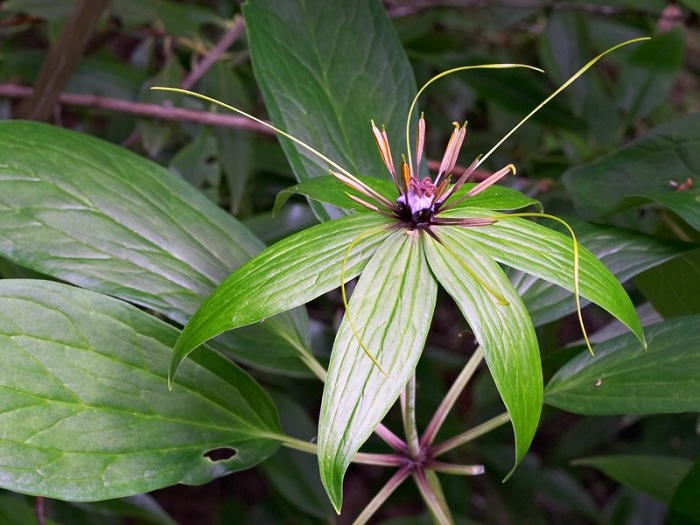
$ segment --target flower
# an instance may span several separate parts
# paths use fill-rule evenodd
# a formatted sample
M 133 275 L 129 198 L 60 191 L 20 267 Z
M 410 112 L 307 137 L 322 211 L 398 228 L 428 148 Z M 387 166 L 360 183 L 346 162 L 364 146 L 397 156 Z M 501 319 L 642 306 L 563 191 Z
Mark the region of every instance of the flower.
M 454 128 L 449 140 L 435 180 L 429 177 L 419 178 L 417 174 L 423 155 L 425 139 L 425 120 L 422 114 L 417 125 L 415 156 L 415 165 L 409 152 L 408 163 L 403 156 L 398 174 L 395 168 L 387 135 L 384 129 L 380 131 L 373 120 L 371 124 L 375 140 L 383 162 L 399 194 L 394 203 L 348 172 L 330 171 L 334 176 L 346 185 L 374 201 L 374 204 L 352 194 L 347 194 L 349 198 L 365 207 L 396 219 L 409 230 L 423 229 L 437 239 L 433 226 L 446 225 L 477 226 L 493 224 L 496 219 L 488 218 L 472 218 L 439 217 L 440 212 L 446 211 L 467 198 L 476 195 L 500 180 L 509 173 L 516 173 L 515 167 L 511 164 L 494 173 L 458 199 L 448 202 L 467 181 L 478 165 L 478 158 L 464 171 L 454 184 L 451 184 L 451 176 L 456 164 L 459 152 L 466 135 L 466 121 L 461 127 L 458 122 L 453 122 Z

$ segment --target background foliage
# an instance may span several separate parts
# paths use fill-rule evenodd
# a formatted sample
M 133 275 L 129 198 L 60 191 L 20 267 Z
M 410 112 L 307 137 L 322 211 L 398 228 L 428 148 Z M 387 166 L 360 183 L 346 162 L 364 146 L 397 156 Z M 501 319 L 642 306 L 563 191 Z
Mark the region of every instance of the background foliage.
M 36 124 L 0 123 L 0 305 L 7 318 L 26 308 L 25 320 L 61 314 L 67 320 L 58 334 L 75 349 L 74 360 L 57 360 L 54 373 L 73 376 L 85 367 L 85 398 L 101 394 L 95 385 L 133 392 L 150 411 L 148 422 L 121 413 L 114 428 L 132 428 L 147 462 L 169 445 L 167 436 L 197 434 L 212 449 L 225 444 L 219 424 L 260 445 L 210 464 L 179 442 L 182 470 L 143 484 L 140 492 L 181 481 L 202 482 L 254 464 L 276 450 L 262 434 L 278 432 L 274 405 L 286 431 L 307 441 L 315 437 L 321 385 L 310 377 L 307 355 L 326 361 L 343 302 L 332 292 L 301 309 L 214 341 L 215 347 L 245 367 L 250 376 L 207 349 L 196 359 L 208 376 L 191 375 L 192 390 L 161 392 L 175 329 L 113 299 L 74 289 L 56 305 L 61 284 L 25 284 L 15 278 L 56 279 L 128 301 L 180 325 L 226 274 L 269 243 L 338 213 L 294 197 L 273 216 L 272 209 L 277 192 L 326 169 L 293 147 L 199 102 L 148 91 L 150 85 L 187 86 L 272 120 L 360 175 L 383 176 L 366 116 L 386 125 L 392 144 L 399 148 L 405 108 L 416 86 L 442 70 L 470 63 L 521 62 L 543 67 L 545 76 L 522 70 L 468 72 L 443 79 L 428 90 L 420 103 L 428 119 L 428 155 L 441 151 L 454 120 L 470 120 L 461 165 L 489 149 L 516 122 L 596 53 L 627 38 L 652 35 L 652 41 L 612 54 L 548 106 L 499 149 L 484 168 L 494 170 L 512 161 L 519 174 L 505 183 L 540 200 L 547 212 L 570 218 L 582 242 L 624 282 L 648 328 L 649 352 L 640 355 L 631 337 L 599 310 L 587 308 L 584 315 L 598 342 L 594 364 L 582 352 L 570 294 L 516 271 L 510 272 L 537 326 L 545 375 L 545 412 L 532 449 L 509 483 L 500 483 L 512 464 L 512 432 L 505 426 L 452 453 L 456 460 L 486 465 L 483 477 L 443 477 L 444 494 L 460 523 L 660 523 L 680 523 L 699 514 L 692 487 L 697 486 L 700 352 L 700 117 L 698 3 L 687 0 L 674 7 L 659 0 L 602 2 L 338 2 L 338 12 L 324 2 L 251 0 L 246 8 L 246 34 L 237 3 L 226 1 L 113 0 L 96 18 L 83 54 L 78 54 L 50 119 L 56 124 L 111 141 L 165 166 L 159 171 L 119 149 L 58 134 Z M 320 485 L 315 458 L 281 449 L 257 467 L 195 487 L 179 485 L 153 493 L 93 503 L 44 502 L 49 523 L 249 523 L 272 522 L 325 523 L 333 516 Z M 0 117 L 29 117 L 27 86 L 48 98 L 55 87 L 41 82 L 40 68 L 80 1 L 8 0 L 0 8 Z M 428 419 L 475 345 L 454 304 L 441 296 L 428 345 L 418 368 L 420 416 Z M 32 361 L 8 360 L 8 349 L 49 352 L 13 337 L 15 324 L 3 325 L 3 369 L 4 407 L 26 405 L 28 396 L 67 396 L 33 374 Z M 442 432 L 454 435 L 503 411 L 488 371 L 482 368 Z M 360 466 L 349 471 L 341 523 L 349 523 L 386 479 L 386 472 Z M 415 487 L 405 486 L 395 493 L 377 517 L 380 522 L 424 520 Z M 0 515 L 6 523 L 33 523 L 35 499 L 7 490 L 0 495 Z M 123 385 L 98 373 L 108 348 L 111 362 L 150 371 Z M 38 480 L 13 490 L 75 500 L 113 497 L 107 491 L 79 496 L 38 491 Z M 119 320 L 118 329 L 103 333 L 77 321 L 81 315 Z M 257 425 L 225 420 L 234 409 L 261 415 Z M 35 185 L 35 175 L 70 169 L 71 184 L 49 178 Z M 133 365 L 123 360 L 135 347 L 150 360 Z M 199 122 L 183 119 L 172 103 L 196 111 Z M 2 458 L 26 458 L 27 451 L 3 449 Z M 25 329 L 37 341 L 48 336 L 29 322 Z M 85 407 L 75 399 L 64 408 L 77 416 Z M 120 454 L 131 444 L 105 436 Z M 83 452 L 78 441 L 51 445 Z M 89 217 L 100 218 L 99 228 L 82 228 Z M 238 383 L 236 392 L 221 394 L 222 384 Z M 193 390 L 205 396 L 193 410 Z M 390 412 L 387 424 L 399 426 L 397 414 Z M 380 443 L 370 440 L 367 450 L 382 451 Z M 75 465 L 95 465 L 89 454 Z M 216 125 L 200 123 L 212 111 Z

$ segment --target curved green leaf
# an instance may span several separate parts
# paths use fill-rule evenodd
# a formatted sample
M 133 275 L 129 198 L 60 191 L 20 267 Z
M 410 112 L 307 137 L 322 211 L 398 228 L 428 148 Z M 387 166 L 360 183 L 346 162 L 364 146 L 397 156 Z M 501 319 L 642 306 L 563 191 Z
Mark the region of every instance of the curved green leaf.
M 670 504 L 673 493 L 692 466 L 691 461 L 683 458 L 668 456 L 630 455 L 615 455 L 613 456 L 602 456 L 578 459 L 572 462 L 573 465 L 594 467 L 621 484 L 628 486 L 645 493 L 666 504 Z
M 433 314 L 438 287 L 427 265 L 421 247 L 419 234 L 401 230 L 395 232 L 381 245 L 365 268 L 352 297 L 335 341 L 325 385 L 319 424 L 318 453 L 321 478 L 335 508 L 339 512 L 342 500 L 342 480 L 352 458 L 390 409 L 414 371 L 423 348 Z M 381 371 L 366 354 L 365 349 L 381 364 Z
M 574 290 L 574 260 L 572 239 L 556 231 L 527 220 L 519 218 L 507 218 L 487 226 L 457 229 L 455 235 L 457 239 L 476 241 L 492 257 L 504 264 L 558 285 L 570 291 Z M 595 256 L 582 246 L 579 246 L 579 290 L 581 295 L 603 308 L 622 322 L 643 342 L 643 331 L 633 304 L 617 279 Z M 494 217 L 493 212 L 475 209 L 459 216 L 482 217 Z
M 314 147 L 355 175 L 385 176 L 386 172 L 376 148 L 370 126 L 371 119 L 386 127 L 390 142 L 397 145 L 404 144 L 403 135 L 408 108 L 416 90 L 412 69 L 393 27 L 380 3 L 375 0 L 360 2 L 336 2 L 331 9 L 324 0 L 256 0 L 245 4 L 244 8 L 253 67 L 271 119 L 276 126 Z M 328 174 L 329 165 L 290 141 L 280 138 L 282 145 L 299 181 Z M 318 204 L 313 207 L 320 218 L 329 218 L 328 213 Z
M 700 500 L 697 496 L 697 490 L 700 485 L 700 458 L 697 458 L 692 466 L 680 481 L 673 494 L 670 502 L 669 525 L 686 525 L 693 520 L 697 524 L 700 513 Z
M 523 303 L 503 271 L 487 252 L 476 242 L 459 234 L 465 229 L 460 227 L 442 227 L 438 231 L 442 244 L 427 236 L 425 242 L 426 254 L 431 270 L 445 290 L 455 301 L 465 317 L 483 350 L 489 369 L 509 414 L 515 433 L 515 465 L 521 461 L 528 449 L 536 431 L 542 405 L 543 380 L 538 343 L 531 320 Z M 504 305 L 493 293 L 497 293 L 509 303 Z
M 584 353 L 571 360 L 552 377 L 545 390 L 545 403 L 573 413 L 592 415 L 672 413 L 700 411 L 700 391 L 697 387 L 700 356 L 700 316 L 687 316 L 672 319 L 647 327 L 645 331 L 648 344 L 647 350 L 641 348 L 631 333 L 616 337 L 595 346 L 595 356 Z
M 18 264 L 71 283 L 147 307 L 183 324 L 220 281 L 264 247 L 246 228 L 190 186 L 161 167 L 126 150 L 89 136 L 34 122 L 0 121 L 0 255 Z M 301 309 L 293 314 L 284 314 L 281 323 L 252 327 L 243 341 L 232 335 L 222 342 L 231 352 L 250 350 L 249 346 L 258 338 L 275 343 L 268 347 L 255 346 L 255 351 L 246 353 L 249 363 L 269 367 L 275 359 L 286 360 L 286 370 L 303 371 L 304 367 L 298 358 L 300 350 L 306 351 L 305 312 Z
M 567 221 L 576 233 L 578 241 L 600 260 L 615 276 L 621 282 L 625 282 L 632 277 L 675 257 L 692 248 L 689 244 L 659 239 L 632 231 L 613 227 L 592 224 L 566 217 Z M 521 270 L 513 270 L 508 273 L 514 285 L 525 302 L 533 322 L 537 326 L 563 317 L 575 311 L 576 305 L 571 292 L 546 280 L 536 278 Z M 587 300 L 581 300 L 581 306 L 587 304 Z
M 652 201 L 667 207 L 694 228 L 700 231 L 700 114 L 693 113 L 656 127 L 645 136 L 599 161 L 567 171 L 563 176 L 563 182 L 573 198 L 577 211 L 585 218 L 597 218 Z M 671 183 L 684 184 L 689 177 L 693 186 L 688 191 L 676 191 Z
M 388 218 L 375 214 L 361 214 L 323 223 L 288 237 L 268 248 L 242 266 L 221 283 L 196 312 L 185 327 L 176 344 L 170 368 L 171 379 L 186 356 L 200 344 L 225 331 L 262 321 L 271 316 L 302 305 L 324 293 L 340 286 L 342 277 L 345 281 L 357 276 L 378 246 L 392 232 L 387 227 L 390 223 Z M 341 272 L 345 259 L 345 273 Z
M 178 483 L 201 484 L 228 473 L 252 467 L 274 452 L 280 444 L 273 437 L 280 432 L 276 409 L 267 394 L 241 369 L 210 349 L 204 349 L 182 369 L 178 385 L 169 393 L 165 373 L 178 330 L 128 304 L 96 293 L 49 281 L 1 280 L 0 285 L 1 395 L 0 400 L 0 485 L 10 490 L 60 499 L 87 501 L 127 496 Z M 229 447 L 236 454 L 227 460 L 213 461 L 204 456 L 209 450 Z

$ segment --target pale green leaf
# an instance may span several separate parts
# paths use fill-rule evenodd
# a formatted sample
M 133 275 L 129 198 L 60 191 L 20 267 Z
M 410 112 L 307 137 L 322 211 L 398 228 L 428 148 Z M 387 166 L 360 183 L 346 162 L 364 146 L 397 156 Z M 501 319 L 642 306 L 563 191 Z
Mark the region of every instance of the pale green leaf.
M 252 467 L 274 452 L 280 444 L 274 438 L 280 432 L 276 409 L 267 394 L 240 368 L 206 347 L 182 368 L 178 385 L 169 392 L 166 371 L 178 330 L 130 305 L 96 293 L 49 281 L 1 280 L 0 285 L 0 383 L 3 393 L 0 404 L 0 486 L 14 491 L 76 501 L 100 500 L 138 494 L 178 483 L 201 484 L 231 472 Z M 204 454 L 221 447 L 235 453 L 229 459 L 212 461 Z
M 437 284 L 426 263 L 418 233 L 400 230 L 393 233 L 379 248 L 365 268 L 350 301 L 348 310 L 339 329 L 333 349 L 324 391 L 319 424 L 318 451 L 321 478 L 335 508 L 339 511 L 342 500 L 342 480 L 350 461 L 393 404 L 413 373 L 423 349 L 435 306 Z M 367 352 L 381 365 L 381 370 L 367 354 Z
M 527 451 L 534 436 L 541 412 L 543 383 L 538 343 L 532 323 L 522 301 L 501 268 L 479 244 L 460 234 L 466 229 L 459 227 L 441 227 L 438 231 L 441 244 L 429 237 L 425 237 L 426 255 L 432 271 L 440 283 L 455 301 L 465 317 L 483 350 L 489 369 L 509 414 L 515 433 L 515 465 L 519 463 Z

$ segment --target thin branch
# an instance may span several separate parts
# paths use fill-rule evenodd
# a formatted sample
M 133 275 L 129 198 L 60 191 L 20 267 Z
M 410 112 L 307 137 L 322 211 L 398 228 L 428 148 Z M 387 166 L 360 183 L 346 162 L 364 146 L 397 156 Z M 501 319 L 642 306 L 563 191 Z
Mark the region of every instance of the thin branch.
M 506 423 L 510 420 L 508 413 L 503 413 L 465 432 L 447 440 L 431 448 L 429 454 L 431 457 L 435 457 L 448 451 L 458 447 Z
M 382 505 L 399 485 L 410 475 L 411 470 L 410 466 L 406 465 L 397 471 L 384 486 L 375 496 L 372 500 L 363 510 L 353 523 L 353 525 L 364 525 Z
M 262 125 L 240 116 L 213 113 L 176 107 L 169 105 L 148 104 L 120 99 L 90 95 L 63 93 L 59 97 L 59 103 L 71 106 L 96 108 L 171 121 L 180 121 L 242 129 L 273 135 L 275 133 Z M 31 96 L 33 89 L 28 87 L 12 84 L 0 84 L 0 96 L 11 98 L 25 98 Z
M 242 33 L 245 27 L 244 19 L 238 14 L 234 19 L 229 28 L 223 36 L 205 57 L 194 66 L 180 86 L 184 89 L 190 90 L 205 73 L 220 57 L 239 37 Z

